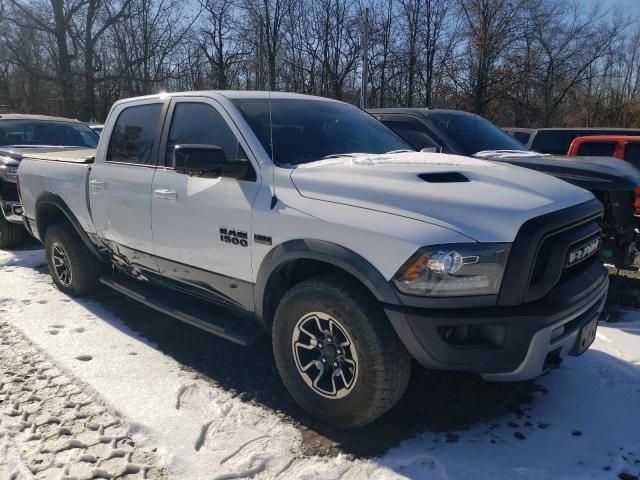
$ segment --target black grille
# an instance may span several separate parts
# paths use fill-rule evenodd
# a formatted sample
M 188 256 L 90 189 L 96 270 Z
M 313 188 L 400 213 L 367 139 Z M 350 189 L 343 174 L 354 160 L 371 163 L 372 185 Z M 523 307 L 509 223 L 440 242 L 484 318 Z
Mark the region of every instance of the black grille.
M 545 294 L 559 282 L 566 278 L 580 273 L 589 268 L 599 257 L 599 249 L 580 262 L 569 266 L 567 260 L 570 252 L 578 247 L 601 237 L 601 228 L 597 218 L 591 218 L 563 228 L 544 237 L 541 243 L 533 265 L 527 296 L 529 300 L 537 299 Z
M 530 285 L 535 285 L 539 284 L 542 279 L 547 265 L 550 259 L 552 248 L 554 241 L 554 236 L 544 239 L 540 246 L 533 269 L 531 278 Z
M 562 278 L 587 268 L 598 258 L 597 252 L 584 261 L 565 270 L 567 254 L 572 246 L 579 245 L 589 239 L 600 235 L 603 210 L 599 201 L 595 200 L 533 218 L 522 225 L 513 243 L 498 299 L 498 305 L 516 305 L 537 300 L 547 295 Z

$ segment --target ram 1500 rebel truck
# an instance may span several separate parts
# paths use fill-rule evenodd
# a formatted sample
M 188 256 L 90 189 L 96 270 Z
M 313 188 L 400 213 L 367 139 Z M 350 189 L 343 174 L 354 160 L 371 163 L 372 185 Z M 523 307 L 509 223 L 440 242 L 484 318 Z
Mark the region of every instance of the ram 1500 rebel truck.
M 304 409 L 326 422 L 345 428 L 362 426 L 383 414 L 401 398 L 409 380 L 412 357 L 427 368 L 479 372 L 486 380 L 507 381 L 530 379 L 559 364 L 565 355 L 581 355 L 592 343 L 608 288 L 608 274 L 598 260 L 602 206 L 589 192 L 549 176 L 514 166 L 458 156 L 416 152 L 380 122 L 357 108 L 334 100 L 291 94 L 223 91 L 166 94 L 118 101 L 110 112 L 94 158 L 85 151 L 23 159 L 18 174 L 26 227 L 44 242 L 50 273 L 57 288 L 71 295 L 88 295 L 101 283 L 180 320 L 239 343 L 248 345 L 262 332 L 270 332 L 277 368 L 289 392 Z M 212 314 L 212 302 L 232 308 L 237 314 Z
M 29 153 L 59 150 L 70 147 L 77 147 L 96 148 L 99 137 L 79 121 L 63 118 L 34 115 L 12 114 L 1 114 L 0 119 L 0 248 L 12 248 L 21 244 L 26 233 L 22 224 L 22 208 L 19 202 L 16 185 L 16 178 L 17 168 L 23 156 Z
M 369 111 L 417 150 L 426 149 L 452 154 L 473 156 L 477 158 L 508 163 L 547 173 L 592 192 L 604 204 L 602 260 L 619 268 L 638 270 L 634 265 L 639 237 L 637 229 L 637 220 L 634 216 L 635 187 L 640 184 L 640 171 L 632 165 L 617 161 L 613 158 L 561 157 L 527 151 L 523 145 L 489 121 L 477 115 L 461 111 L 418 108 L 388 108 Z

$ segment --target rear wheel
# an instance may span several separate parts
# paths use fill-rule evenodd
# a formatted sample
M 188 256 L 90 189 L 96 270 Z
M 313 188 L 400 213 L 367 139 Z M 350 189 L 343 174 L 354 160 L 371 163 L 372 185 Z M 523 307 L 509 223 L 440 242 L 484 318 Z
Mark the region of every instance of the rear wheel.
M 0 212 L 0 248 L 5 249 L 15 248 L 24 242 L 26 232 L 24 227 L 21 225 L 12 223 L 6 220 Z
M 325 422 L 343 428 L 355 428 L 370 423 L 393 407 L 403 395 L 409 381 L 411 365 L 410 357 L 375 299 L 362 287 L 350 279 L 339 275 L 328 275 L 300 283 L 286 294 L 276 311 L 273 327 L 273 347 L 276 364 L 285 385 L 292 396 L 306 411 Z
M 67 224 L 57 224 L 48 229 L 45 236 L 45 248 L 50 275 L 58 289 L 71 296 L 84 296 L 93 293 L 97 287 L 100 271 L 100 262 L 92 254 L 79 237 L 73 227 Z

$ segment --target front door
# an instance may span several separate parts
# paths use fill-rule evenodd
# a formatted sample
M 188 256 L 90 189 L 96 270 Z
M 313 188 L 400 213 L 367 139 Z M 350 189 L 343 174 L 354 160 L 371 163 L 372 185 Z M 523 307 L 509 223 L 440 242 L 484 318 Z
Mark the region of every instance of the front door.
M 199 178 L 176 172 L 171 166 L 174 147 L 181 144 L 215 145 L 222 148 L 227 159 L 249 160 L 246 154 L 247 148 L 237 129 L 224 110 L 212 99 L 193 97 L 173 99 L 164 157 L 165 168 L 157 168 L 152 187 L 152 227 L 155 250 L 161 275 L 194 289 L 194 293 L 212 295 L 220 300 L 247 308 L 253 308 L 251 280 L 251 246 L 252 242 L 251 219 L 252 206 L 260 185 L 259 171 L 253 162 L 253 177 L 246 180 L 227 178 Z

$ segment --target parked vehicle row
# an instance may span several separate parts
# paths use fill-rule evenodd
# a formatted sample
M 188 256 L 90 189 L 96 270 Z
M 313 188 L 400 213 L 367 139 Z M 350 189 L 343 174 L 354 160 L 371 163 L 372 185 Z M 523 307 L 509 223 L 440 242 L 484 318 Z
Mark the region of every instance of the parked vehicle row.
M 512 165 L 450 154 L 417 152 L 391 130 L 360 109 L 332 100 L 301 95 L 254 92 L 196 92 L 158 95 L 116 102 L 109 114 L 97 150 L 75 149 L 53 152 L 31 152 L 21 162 L 18 173 L 25 225 L 45 246 L 49 270 L 57 288 L 71 295 L 89 295 L 101 283 L 168 315 L 246 346 L 264 331 L 271 334 L 276 365 L 289 392 L 303 408 L 324 421 L 344 428 L 363 426 L 386 412 L 402 397 L 409 379 L 412 358 L 427 368 L 479 372 L 486 380 L 511 381 L 530 379 L 559 364 L 566 355 L 580 355 L 592 344 L 607 292 L 609 275 L 598 259 L 602 236 L 603 206 L 588 191 L 542 173 Z M 211 314 L 211 303 L 225 305 L 239 314 L 227 317 Z
M 18 165 L 25 154 L 46 150 L 61 150 L 72 147 L 96 148 L 99 138 L 87 127 L 78 121 L 62 118 L 36 115 L 2 114 L 0 120 L 0 248 L 11 248 L 21 244 L 25 236 L 25 231 L 22 225 L 22 207 L 19 201 L 16 183 Z
M 566 155 L 572 141 L 579 137 L 594 135 L 630 135 L 635 136 L 640 135 L 640 129 L 612 128 L 542 128 L 536 129 L 528 128 L 506 127 L 503 130 L 524 145 L 526 149 L 541 153 L 556 155 Z
M 619 268 L 637 269 L 633 266 L 636 253 L 636 245 L 638 241 L 637 221 L 634 215 L 634 192 L 640 183 L 640 171 L 632 165 L 612 158 L 593 158 L 561 157 L 527 151 L 524 146 L 486 119 L 470 113 L 450 110 L 410 109 L 371 109 L 371 113 L 393 130 L 415 149 L 427 149 L 453 154 L 466 155 L 493 161 L 504 162 L 547 173 L 592 192 L 604 205 L 602 257 L 604 261 Z

